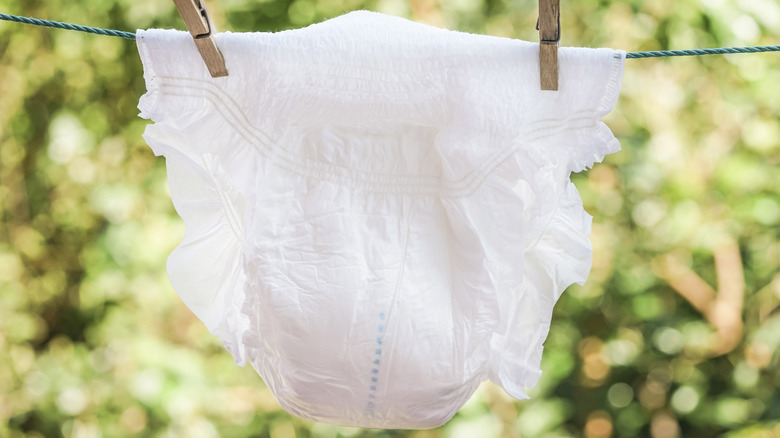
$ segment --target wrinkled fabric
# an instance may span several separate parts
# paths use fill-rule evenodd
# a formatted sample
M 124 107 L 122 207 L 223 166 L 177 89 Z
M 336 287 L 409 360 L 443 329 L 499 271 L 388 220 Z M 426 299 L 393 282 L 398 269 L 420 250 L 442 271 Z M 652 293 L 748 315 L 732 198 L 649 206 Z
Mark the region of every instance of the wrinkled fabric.
M 154 121 L 143 135 L 155 154 L 166 157 L 172 199 L 187 228 L 184 240 L 168 259 L 169 281 L 186 304 L 224 344 L 239 365 L 250 361 L 284 409 L 306 419 L 351 426 L 394 428 L 430 428 L 446 423 L 484 380 L 490 379 L 516 398 L 526 398 L 526 388 L 535 386 L 554 304 L 568 284 L 585 282 L 591 264 L 590 219 L 569 177 L 620 148 L 617 141 L 600 119 L 615 106 L 623 70 L 624 52 L 607 49 L 560 48 L 560 91 L 542 91 L 539 86 L 538 43 L 448 31 L 362 10 L 302 29 L 273 33 L 216 34 L 230 76 L 211 79 L 188 33 L 170 30 L 137 31 L 137 39 L 148 91 L 140 101 L 141 116 Z

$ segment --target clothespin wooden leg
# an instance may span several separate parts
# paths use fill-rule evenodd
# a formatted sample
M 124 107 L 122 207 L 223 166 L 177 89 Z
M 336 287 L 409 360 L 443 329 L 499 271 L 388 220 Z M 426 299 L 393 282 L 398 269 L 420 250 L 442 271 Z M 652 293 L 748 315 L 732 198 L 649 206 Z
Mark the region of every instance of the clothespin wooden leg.
M 223 56 L 219 50 L 213 38 L 213 33 L 216 32 L 204 4 L 201 0 L 173 0 L 188 30 L 192 36 L 197 48 L 207 67 L 212 77 L 222 77 L 228 75 Z
M 540 50 L 539 54 L 540 62 L 540 85 L 542 90 L 558 90 L 558 77 L 559 73 L 558 64 L 558 46 L 560 39 L 560 0 L 539 0 L 539 19 L 537 25 L 540 35 Z

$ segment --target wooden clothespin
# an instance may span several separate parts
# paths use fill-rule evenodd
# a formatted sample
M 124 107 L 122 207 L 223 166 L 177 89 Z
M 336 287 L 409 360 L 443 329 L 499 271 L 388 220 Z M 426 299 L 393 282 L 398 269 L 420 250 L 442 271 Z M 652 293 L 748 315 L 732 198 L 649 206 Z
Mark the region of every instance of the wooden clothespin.
M 539 18 L 537 24 L 537 28 L 540 34 L 540 84 L 542 90 L 558 90 L 558 77 L 559 73 L 558 64 L 558 46 L 560 39 L 560 0 L 539 0 Z
M 222 77 L 228 75 L 223 56 L 219 50 L 213 38 L 213 34 L 215 30 L 204 4 L 203 0 L 174 0 L 174 2 L 204 61 L 212 77 Z

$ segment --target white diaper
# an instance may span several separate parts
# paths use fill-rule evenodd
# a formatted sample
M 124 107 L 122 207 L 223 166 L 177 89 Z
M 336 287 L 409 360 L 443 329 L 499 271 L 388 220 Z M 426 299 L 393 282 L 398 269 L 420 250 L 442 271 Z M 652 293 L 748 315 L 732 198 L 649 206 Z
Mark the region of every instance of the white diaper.
M 540 91 L 537 43 L 447 31 L 371 12 L 355 12 L 302 29 L 275 33 L 220 34 L 216 36 L 230 75 L 211 79 L 188 33 L 170 30 L 138 31 L 137 38 L 148 90 L 140 101 L 141 116 L 155 121 L 143 135 L 155 153 L 166 157 L 173 203 L 187 226 L 186 237 L 168 260 L 169 279 L 182 299 L 224 344 L 240 365 L 249 359 L 285 410 L 305 418 L 344 425 L 390 428 L 429 428 L 446 422 L 486 378 L 520 399 L 537 382 L 543 342 L 547 336 L 553 305 L 567 285 L 585 282 L 591 264 L 590 220 L 569 177 L 620 148 L 601 118 L 616 104 L 625 54 L 608 49 L 560 49 L 560 91 Z

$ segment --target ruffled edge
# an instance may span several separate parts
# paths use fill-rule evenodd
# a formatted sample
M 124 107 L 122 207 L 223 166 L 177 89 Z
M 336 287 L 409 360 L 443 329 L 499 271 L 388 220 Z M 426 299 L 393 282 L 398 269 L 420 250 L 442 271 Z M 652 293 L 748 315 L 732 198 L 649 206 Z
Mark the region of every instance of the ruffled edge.
M 519 399 L 529 398 L 525 388 L 534 388 L 542 373 L 540 367 L 544 342 L 548 336 L 554 306 L 566 288 L 575 283 L 582 285 L 586 281 L 592 262 L 592 249 L 589 239 L 591 227 L 591 216 L 584 211 L 575 187 L 570 182 L 561 193 L 558 205 L 551 218 L 547 227 L 534 243 L 526 249 L 523 259 L 523 279 L 521 284 L 509 292 L 517 298 L 507 315 L 506 332 L 494 342 L 491 363 L 491 380 L 499 384 L 512 396 Z
M 143 68 L 143 75 L 147 91 L 139 100 L 138 108 L 141 112 L 139 116 L 145 119 L 152 120 L 155 108 L 157 107 L 158 95 L 159 91 L 157 81 L 157 75 L 146 45 L 145 36 L 146 31 L 140 29 L 136 31 L 136 43 Z
M 570 171 L 577 173 L 592 167 L 594 163 L 602 162 L 605 156 L 620 150 L 620 143 L 606 124 L 600 120 L 612 111 L 618 100 L 624 69 L 626 52 L 621 50 L 614 50 L 609 76 L 601 99 L 594 113 L 595 130 L 593 134 L 598 140 L 593 149 L 583 148 L 575 151 L 581 152 L 572 157 Z
M 566 288 L 573 284 L 583 285 L 587 279 L 592 263 L 592 247 L 590 240 L 592 217 L 584 209 L 578 191 L 570 179 L 570 173 L 584 170 L 603 160 L 606 155 L 620 150 L 620 144 L 606 124 L 600 120 L 612 110 L 617 101 L 624 67 L 625 51 L 615 51 L 609 77 L 604 88 L 604 92 L 594 113 L 594 122 L 588 135 L 592 142 L 589 146 L 577 149 L 564 168 L 551 171 L 552 179 L 547 187 L 561 187 L 555 198 L 555 206 L 538 236 L 524 251 L 521 283 L 509 292 L 513 298 L 507 314 L 506 323 L 501 325 L 506 331 L 493 337 L 491 344 L 490 380 L 504 388 L 510 395 L 518 399 L 529 399 L 527 390 L 536 386 L 542 374 L 540 367 L 543 353 L 543 345 L 549 333 L 554 306 Z
M 169 281 L 182 301 L 204 324 L 212 335 L 217 336 L 232 355 L 236 364 L 242 366 L 247 362 L 242 337 L 249 323 L 239 310 L 243 304 L 245 276 L 242 266 L 242 243 L 238 235 L 243 221 L 241 195 L 229 185 L 229 178 L 217 176 L 226 174 L 212 154 L 204 153 L 198 154 L 191 150 L 182 150 L 193 141 L 179 125 L 177 117 L 164 114 L 160 111 L 160 87 L 156 65 L 144 38 L 146 31 L 137 30 L 136 41 L 143 68 L 147 91 L 139 100 L 140 117 L 155 122 L 146 126 L 143 137 L 156 156 L 165 156 L 172 201 L 186 228 L 184 239 L 170 254 L 167 265 Z M 218 246 L 223 251 L 213 251 L 210 245 Z M 210 251 L 203 251 L 201 247 L 209 247 Z M 183 178 L 182 171 L 190 177 Z

